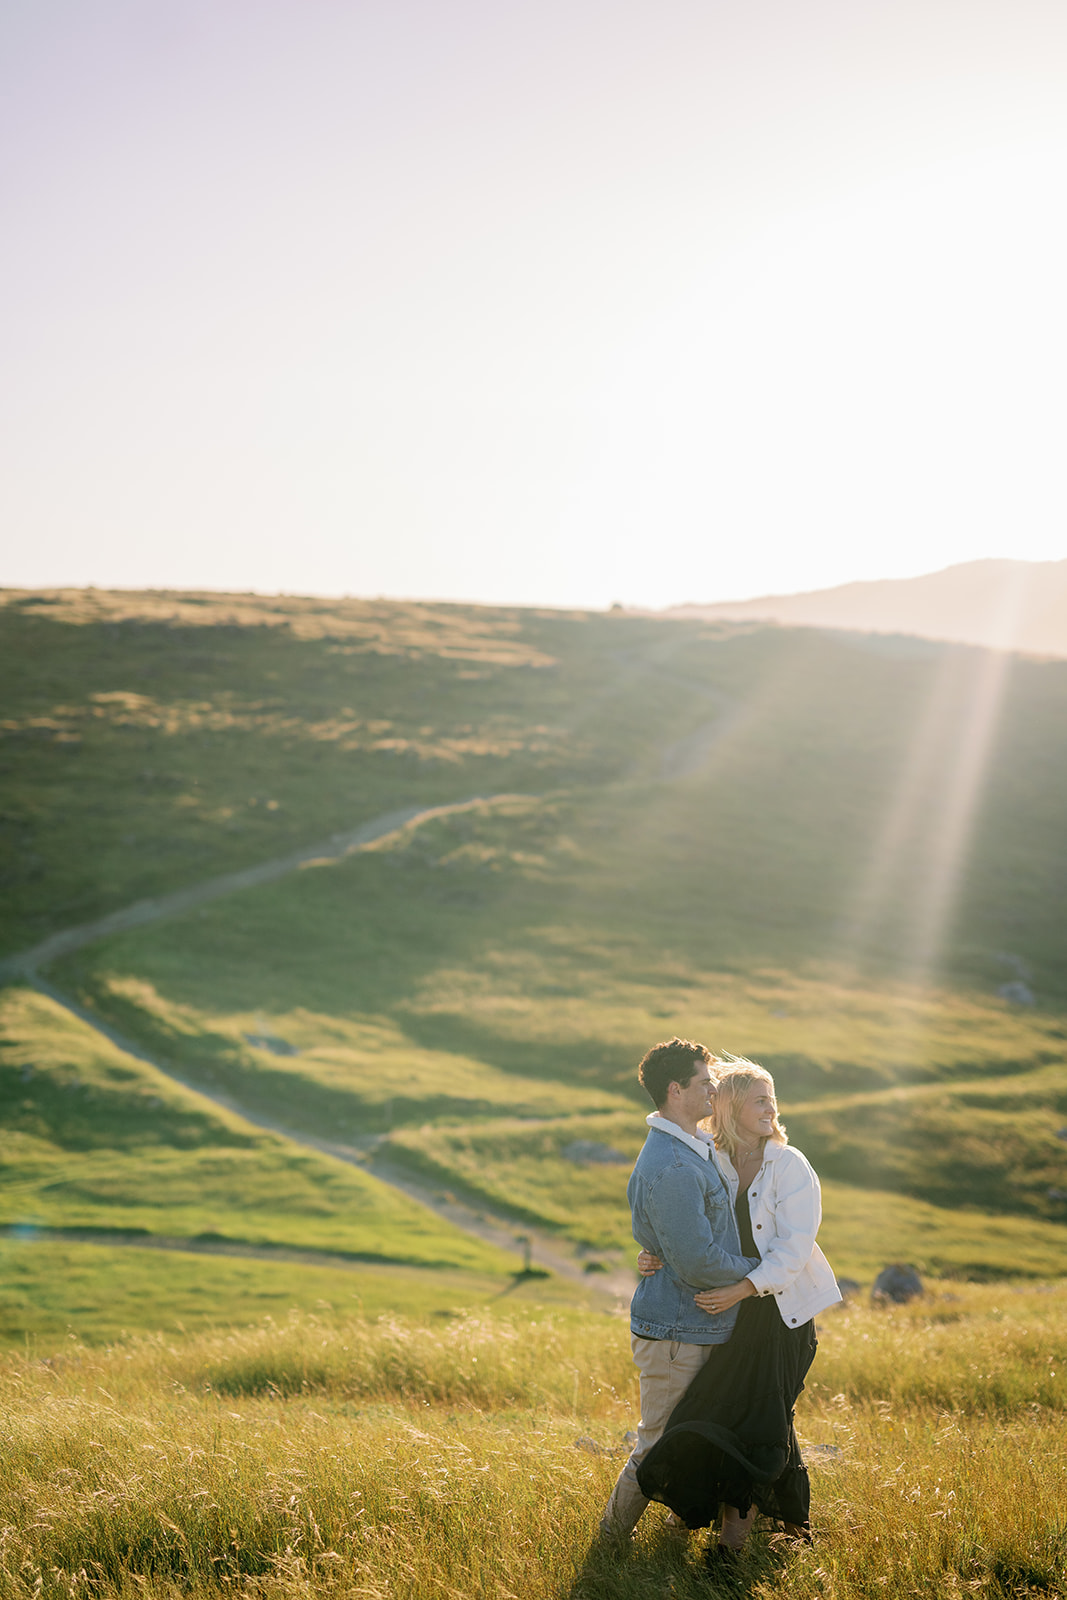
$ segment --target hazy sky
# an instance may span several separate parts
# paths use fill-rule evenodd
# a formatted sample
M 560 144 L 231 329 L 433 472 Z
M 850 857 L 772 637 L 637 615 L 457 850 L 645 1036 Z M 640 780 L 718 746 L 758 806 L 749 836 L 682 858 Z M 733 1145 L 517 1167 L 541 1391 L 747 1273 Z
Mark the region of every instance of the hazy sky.
M 0 171 L 5 241 L 0 257 L 1 584 L 224 587 L 598 606 L 704 601 L 919 572 L 989 554 L 1054 560 L 1067 555 L 1067 6 L 1056 0 L 316 0 L 0 0 Z

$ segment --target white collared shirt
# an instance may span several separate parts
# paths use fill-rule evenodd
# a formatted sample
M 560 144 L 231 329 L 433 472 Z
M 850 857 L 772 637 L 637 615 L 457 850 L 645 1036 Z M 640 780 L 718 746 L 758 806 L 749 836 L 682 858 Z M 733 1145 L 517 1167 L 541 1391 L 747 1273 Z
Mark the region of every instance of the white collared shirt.
M 649 1127 L 658 1129 L 679 1139 L 705 1160 L 714 1160 L 713 1142 L 709 1136 L 699 1131 L 694 1135 L 690 1135 L 676 1123 L 654 1112 L 647 1115 L 646 1122 Z

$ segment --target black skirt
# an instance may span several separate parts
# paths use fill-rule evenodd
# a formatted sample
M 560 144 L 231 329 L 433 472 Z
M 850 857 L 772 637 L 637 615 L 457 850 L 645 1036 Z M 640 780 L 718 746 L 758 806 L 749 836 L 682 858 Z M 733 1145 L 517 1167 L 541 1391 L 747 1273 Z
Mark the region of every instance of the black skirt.
M 754 1504 L 760 1512 L 805 1529 L 809 1525 L 810 1489 L 793 1424 L 793 1411 L 817 1347 L 813 1320 L 795 1329 L 784 1326 L 773 1295 L 743 1300 L 730 1341 L 715 1347 L 668 1420 L 668 1427 L 637 1468 L 637 1481 L 645 1497 L 664 1503 L 692 1529 L 711 1525 L 721 1504 L 735 1506 L 743 1517 Z

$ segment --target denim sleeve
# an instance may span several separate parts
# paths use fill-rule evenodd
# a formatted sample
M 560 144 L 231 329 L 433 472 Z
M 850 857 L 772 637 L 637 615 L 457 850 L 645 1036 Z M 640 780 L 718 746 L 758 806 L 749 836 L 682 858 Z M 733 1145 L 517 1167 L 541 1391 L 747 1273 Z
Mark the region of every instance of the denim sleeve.
M 725 1200 L 722 1210 L 725 1237 L 718 1237 L 705 1209 L 703 1188 L 693 1170 L 684 1166 L 672 1166 L 664 1170 L 646 1195 L 645 1209 L 662 1247 L 660 1253 L 675 1277 L 681 1282 L 699 1289 L 718 1287 L 739 1281 L 760 1264 L 758 1259 L 735 1255 L 726 1248 L 731 1241 L 728 1232 L 729 1205 Z

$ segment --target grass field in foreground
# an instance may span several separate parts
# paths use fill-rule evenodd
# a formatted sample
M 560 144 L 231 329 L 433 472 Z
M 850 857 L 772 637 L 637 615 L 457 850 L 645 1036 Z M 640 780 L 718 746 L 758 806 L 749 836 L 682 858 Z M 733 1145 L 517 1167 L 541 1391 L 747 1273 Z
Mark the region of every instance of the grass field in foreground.
M 739 1590 L 710 1583 L 700 1563 L 701 1540 L 666 1536 L 662 1508 L 650 1508 L 629 1551 L 597 1550 L 593 1529 L 625 1452 L 637 1391 L 623 1322 L 612 1318 L 519 1310 L 443 1321 L 302 1319 L 229 1334 L 136 1342 L 102 1353 L 73 1346 L 52 1366 L 12 1354 L 0 1362 L 8 1441 L 0 1465 L 0 1594 L 7 1597 L 213 1596 L 234 1590 L 271 1600 L 318 1594 L 397 1600 L 521 1594 L 535 1600 L 689 1600 Z M 741 1587 L 755 1600 L 868 1600 L 888 1594 L 955 1600 L 968 1593 L 999 1600 L 1067 1594 L 1067 1451 L 1063 1285 L 1047 1291 L 965 1286 L 888 1312 L 853 1306 L 823 1319 L 820 1350 L 796 1420 L 813 1478 L 814 1546 L 792 1552 L 759 1527 L 744 1558 Z

